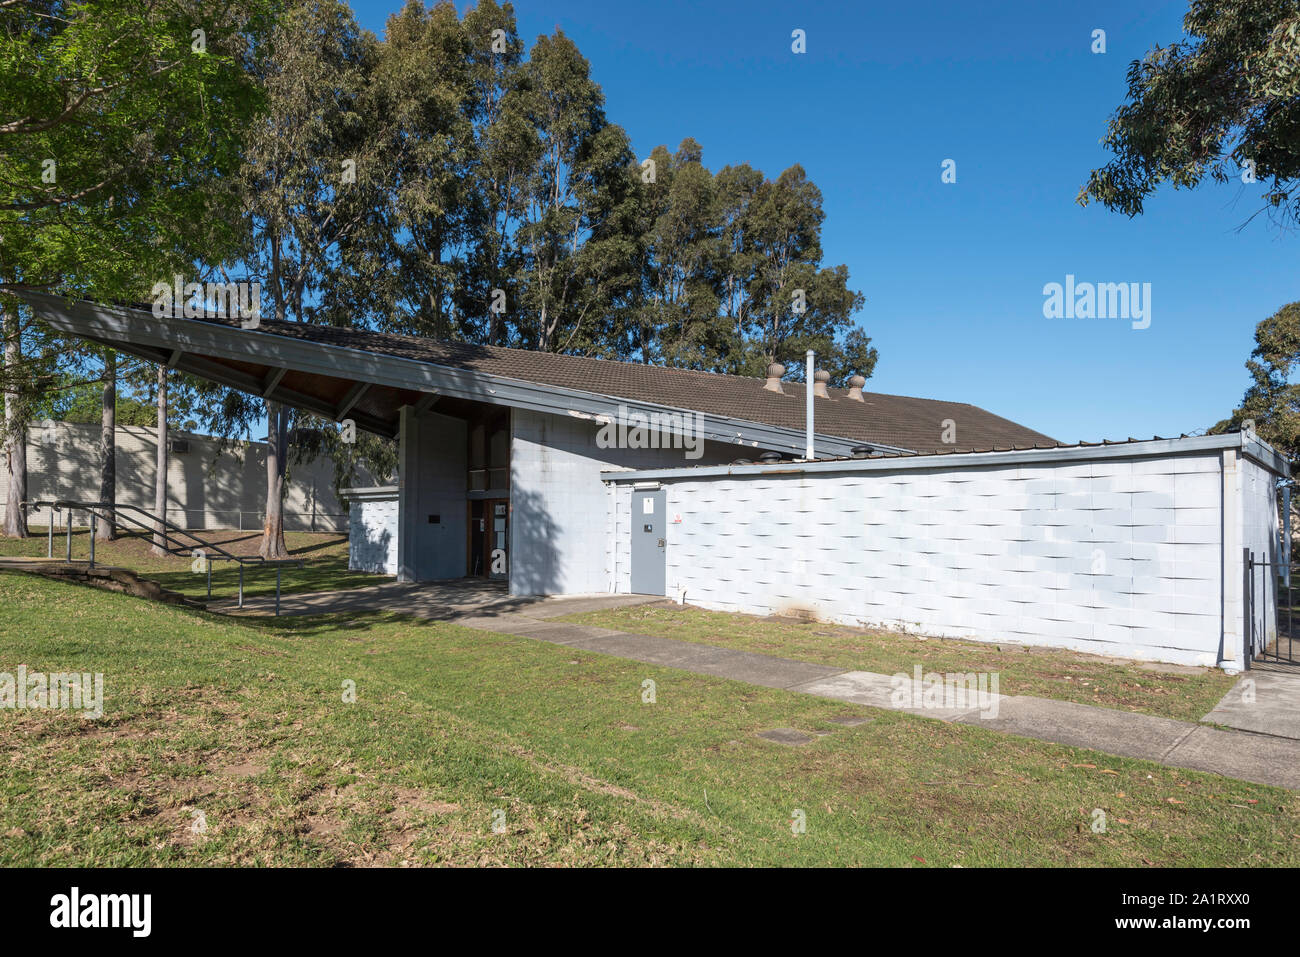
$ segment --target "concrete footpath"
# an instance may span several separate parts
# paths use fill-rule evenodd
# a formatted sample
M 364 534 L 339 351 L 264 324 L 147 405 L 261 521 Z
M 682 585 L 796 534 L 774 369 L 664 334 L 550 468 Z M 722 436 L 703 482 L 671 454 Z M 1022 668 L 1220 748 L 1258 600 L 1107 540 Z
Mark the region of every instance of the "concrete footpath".
M 510 599 L 498 588 L 479 593 L 415 586 L 392 585 L 344 593 L 286 597 L 281 614 L 315 614 L 367 610 L 395 611 L 657 665 L 886 710 L 898 710 L 940 720 L 980 726 L 1002 732 L 1254 782 L 1300 790 L 1300 675 L 1276 671 L 1247 673 L 1203 720 L 1236 730 L 1050 699 L 1003 695 L 972 708 L 897 707 L 892 676 L 843 669 L 697 643 L 560 622 L 552 619 L 587 611 L 664 601 L 660 598 L 621 595 L 541 599 Z M 253 601 L 244 613 L 265 613 L 264 601 Z

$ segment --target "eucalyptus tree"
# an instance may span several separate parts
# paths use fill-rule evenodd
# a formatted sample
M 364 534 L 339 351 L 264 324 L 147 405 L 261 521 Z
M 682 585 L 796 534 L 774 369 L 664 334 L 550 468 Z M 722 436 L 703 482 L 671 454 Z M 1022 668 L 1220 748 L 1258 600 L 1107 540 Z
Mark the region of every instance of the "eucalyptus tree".
M 847 266 L 822 266 L 821 228 L 825 218 L 820 190 L 809 180 L 801 166 L 794 165 L 771 181 L 746 164 L 722 169 L 714 179 L 718 241 L 715 282 L 721 305 L 721 320 L 729 331 L 728 352 L 719 358 L 716 370 L 759 377 L 774 359 L 791 363 L 796 377 L 802 374 L 800 360 L 808 349 L 814 349 L 836 385 L 856 374 L 870 377 L 878 357 L 867 336 L 852 320 L 864 303 L 863 294 L 850 288 Z
M 369 155 L 364 181 L 351 195 L 368 197 L 362 219 L 339 240 L 339 255 L 327 260 L 328 280 L 323 286 L 318 313 L 324 321 L 370 324 L 392 331 L 446 338 L 466 338 L 458 324 L 463 316 L 469 194 L 472 188 L 467 172 L 473 139 L 468 72 L 468 43 L 453 5 L 443 2 L 427 10 L 419 0 L 411 0 L 387 21 L 384 41 L 375 45 L 363 87 L 359 88 L 355 109 L 363 119 L 360 149 Z
M 391 172 L 382 161 L 386 124 L 367 111 L 369 83 L 377 60 L 377 40 L 358 26 L 349 6 L 336 0 L 288 3 L 272 32 L 254 71 L 266 105 L 263 113 L 245 134 L 239 184 L 242 195 L 242 246 L 232 258 L 227 273 L 243 268 L 249 280 L 261 283 L 261 314 L 279 321 L 309 322 L 323 320 L 334 313 L 321 308 L 321 292 L 335 274 L 348 243 L 375 221 L 374 211 Z M 267 424 L 265 519 L 259 553 L 266 558 L 287 557 L 282 518 L 292 432 L 304 414 L 283 403 L 223 390 L 212 402 L 207 424 L 224 435 L 248 431 L 263 419 Z
M 103 351 L 103 384 L 101 389 L 100 488 L 99 501 L 110 506 L 108 521 L 100 523 L 96 530 L 96 538 L 107 542 L 116 538 L 115 512 L 110 507 L 116 503 L 116 440 L 118 392 L 117 387 L 118 364 L 116 351 L 106 347 Z
M 519 226 L 526 214 L 528 177 L 540 158 L 541 142 L 526 112 L 524 50 L 511 5 L 499 5 L 494 0 L 482 0 L 464 16 L 463 27 L 467 42 L 474 140 L 468 174 L 473 186 L 468 192 L 468 233 L 470 238 L 465 278 L 465 313 L 483 319 L 475 340 L 502 346 L 512 341 L 512 324 L 510 305 L 523 302 L 522 251 L 517 241 Z
M 714 217 L 718 233 L 718 250 L 715 262 L 715 278 L 721 305 L 720 320 L 725 323 L 732 348 L 722 359 L 718 371 L 735 374 L 746 370 L 749 364 L 744 344 L 754 321 L 753 293 L 751 279 L 758 269 L 760 256 L 750 238 L 750 208 L 764 181 L 763 174 L 746 163 L 723 167 L 714 177 Z
M 663 146 L 656 147 L 638 167 L 636 234 L 639 280 L 627 295 L 626 317 L 622 331 L 628 341 L 623 352 L 644 362 L 657 362 L 684 368 L 711 369 L 718 367 L 735 346 L 727 323 L 720 318 L 721 299 L 714 276 L 722 247 L 717 209 L 715 177 L 702 165 L 702 150 L 695 140 L 688 138 L 673 153 Z
M 1077 198 L 1081 205 L 1093 200 L 1133 217 L 1143 212 L 1145 199 L 1162 184 L 1191 189 L 1208 179 L 1223 184 L 1238 178 L 1245 187 L 1261 183 L 1260 211 L 1267 210 L 1284 224 L 1295 225 L 1300 218 L 1300 140 L 1295 133 L 1300 126 L 1300 7 L 1292 0 L 1220 0 L 1210 3 L 1192 2 L 1183 22 L 1185 37 L 1166 46 L 1157 46 L 1128 68 L 1128 99 L 1113 115 L 1102 143 L 1115 155 L 1107 165 L 1092 172 Z
M 1240 427 L 1249 419 L 1258 435 L 1294 461 L 1300 457 L 1300 383 L 1295 382 L 1295 371 L 1300 368 L 1300 302 L 1292 302 L 1256 325 L 1255 346 L 1246 364 L 1251 380 L 1240 405 L 1229 418 L 1215 425 L 1208 431 L 1217 432 Z
M 605 118 L 603 93 L 590 76 L 590 66 L 569 37 L 558 31 L 538 38 L 525 65 L 518 100 L 531 128 L 536 146 L 523 186 L 524 208 L 516 233 L 519 252 L 520 302 L 507 304 L 514 321 L 513 344 L 544 351 L 609 352 L 608 333 L 602 327 L 614 296 L 634 279 L 628 266 L 635 244 L 626 228 L 633 210 L 632 156 L 626 132 Z

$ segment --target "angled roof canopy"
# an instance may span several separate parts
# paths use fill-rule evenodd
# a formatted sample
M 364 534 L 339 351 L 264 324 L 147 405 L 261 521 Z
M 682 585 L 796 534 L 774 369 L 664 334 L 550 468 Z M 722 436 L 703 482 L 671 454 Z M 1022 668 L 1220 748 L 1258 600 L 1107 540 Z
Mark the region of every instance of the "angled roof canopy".
M 238 320 L 213 317 L 186 319 L 155 317 L 147 307 L 125 308 L 25 291 L 21 295 L 51 327 L 245 392 L 298 407 L 335 421 L 351 418 L 360 429 L 395 437 L 402 405 L 457 414 L 468 401 L 591 418 L 613 414 L 620 405 L 644 413 L 702 412 L 705 439 L 802 453 L 805 399 L 801 384 L 784 395 L 765 390 L 761 379 L 377 333 L 368 331 L 262 319 L 256 329 L 242 329 Z M 955 422 L 960 446 L 1055 445 L 1054 440 L 971 405 L 868 393 L 860 403 L 833 389 L 830 398 L 815 399 L 818 455 L 844 455 L 860 444 L 886 451 L 928 451 L 946 448 L 940 439 L 945 419 Z

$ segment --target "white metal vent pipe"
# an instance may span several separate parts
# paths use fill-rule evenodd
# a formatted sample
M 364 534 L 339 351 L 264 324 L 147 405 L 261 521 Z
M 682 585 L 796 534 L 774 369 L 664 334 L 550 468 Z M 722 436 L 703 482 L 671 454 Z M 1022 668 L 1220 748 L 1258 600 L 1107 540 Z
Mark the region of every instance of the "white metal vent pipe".
M 810 349 L 806 355 L 806 460 L 813 460 L 815 456 L 814 443 L 814 379 L 815 351 Z

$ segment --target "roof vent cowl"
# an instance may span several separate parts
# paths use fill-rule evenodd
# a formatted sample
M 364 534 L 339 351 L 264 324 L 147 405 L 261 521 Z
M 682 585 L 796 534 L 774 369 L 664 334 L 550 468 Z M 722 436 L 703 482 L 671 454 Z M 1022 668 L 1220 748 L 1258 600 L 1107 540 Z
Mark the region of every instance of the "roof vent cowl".
M 815 396 L 821 398 L 830 398 L 828 390 L 828 384 L 830 377 L 830 373 L 825 370 L 818 370 L 814 376 L 814 386 L 813 391 Z
M 781 385 L 781 379 L 785 372 L 785 367 L 780 363 L 774 362 L 768 366 L 766 383 L 763 389 L 777 393 L 784 394 Z
M 864 402 L 863 389 L 866 383 L 866 379 L 858 374 L 849 379 L 849 389 L 847 395 L 849 399 L 860 402 Z

